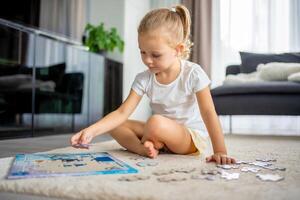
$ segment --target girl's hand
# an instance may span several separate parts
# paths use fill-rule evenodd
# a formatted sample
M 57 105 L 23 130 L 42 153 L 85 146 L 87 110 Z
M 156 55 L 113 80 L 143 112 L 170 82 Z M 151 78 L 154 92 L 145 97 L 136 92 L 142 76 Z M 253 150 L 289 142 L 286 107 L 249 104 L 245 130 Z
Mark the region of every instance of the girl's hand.
M 71 145 L 74 146 L 81 144 L 89 144 L 95 136 L 87 127 L 86 129 L 84 129 L 77 133 L 71 137 Z
M 206 162 L 216 162 L 218 164 L 235 164 L 236 162 L 237 161 L 233 158 L 229 157 L 224 153 L 214 153 L 214 154 L 208 157 L 206 157 Z

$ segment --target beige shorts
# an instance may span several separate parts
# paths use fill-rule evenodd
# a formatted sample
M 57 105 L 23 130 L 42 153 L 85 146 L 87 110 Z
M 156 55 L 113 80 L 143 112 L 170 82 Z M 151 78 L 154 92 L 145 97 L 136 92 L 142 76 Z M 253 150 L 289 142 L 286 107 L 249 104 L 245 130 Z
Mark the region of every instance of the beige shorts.
M 200 131 L 195 129 L 187 128 L 191 136 L 193 142 L 197 150 L 196 152 L 187 155 L 199 156 L 197 155 L 199 155 L 203 153 L 207 146 L 207 138 L 209 137 L 202 136 Z M 165 145 L 160 151 L 162 153 L 173 153 L 173 152 L 169 150 Z
M 202 136 L 200 131 L 198 130 L 193 129 L 189 128 L 187 128 L 191 136 L 193 142 L 197 150 L 195 153 L 189 154 L 190 155 L 199 155 L 203 153 L 207 146 L 207 141 L 208 137 L 206 136 Z

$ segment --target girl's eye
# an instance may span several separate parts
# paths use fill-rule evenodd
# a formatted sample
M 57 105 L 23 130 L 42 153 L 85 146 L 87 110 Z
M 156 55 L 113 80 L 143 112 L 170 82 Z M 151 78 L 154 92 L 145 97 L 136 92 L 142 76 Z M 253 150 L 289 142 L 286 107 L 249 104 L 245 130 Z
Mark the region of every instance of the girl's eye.
M 155 54 L 151 55 L 155 58 L 158 58 L 162 55 Z
M 141 54 L 145 54 L 145 52 L 144 51 L 140 51 Z

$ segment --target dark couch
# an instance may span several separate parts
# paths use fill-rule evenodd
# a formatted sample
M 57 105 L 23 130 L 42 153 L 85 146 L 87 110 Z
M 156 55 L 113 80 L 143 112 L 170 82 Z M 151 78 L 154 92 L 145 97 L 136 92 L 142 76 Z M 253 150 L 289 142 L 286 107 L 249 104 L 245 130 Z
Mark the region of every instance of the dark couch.
M 245 83 L 241 84 L 223 85 L 215 88 L 211 90 L 213 99 L 218 115 L 292 115 L 300 115 L 300 82 L 278 81 L 267 81 L 269 82 Z M 257 54 L 241 52 L 241 58 L 242 62 L 241 65 L 229 65 L 226 70 L 226 75 L 232 74 L 245 73 L 249 73 L 255 71 L 257 65 L 261 63 L 280 62 L 293 62 L 300 63 L 300 53 L 272 54 Z
M 0 124 L 10 123 L 14 123 L 15 114 L 32 113 L 32 105 L 34 105 L 34 111 L 36 114 L 45 113 L 68 113 L 70 114 L 81 113 L 82 104 L 83 82 L 84 77 L 82 73 L 65 73 L 65 62 L 48 67 L 36 68 L 36 85 L 34 102 L 32 99 L 32 92 L 31 83 L 26 87 L 24 87 L 25 83 L 19 83 L 25 80 L 23 77 L 18 77 L 18 75 L 22 75 L 26 78 L 30 78 L 32 74 L 32 69 L 24 66 L 16 65 L 14 66 L 0 65 L 0 78 L 9 77 L 11 80 L 16 74 L 15 84 L 9 83 L 9 80 L 5 85 L 5 81 L 0 82 Z M 38 83 L 41 82 L 45 83 L 49 81 L 55 84 L 55 87 L 49 88 L 39 87 Z

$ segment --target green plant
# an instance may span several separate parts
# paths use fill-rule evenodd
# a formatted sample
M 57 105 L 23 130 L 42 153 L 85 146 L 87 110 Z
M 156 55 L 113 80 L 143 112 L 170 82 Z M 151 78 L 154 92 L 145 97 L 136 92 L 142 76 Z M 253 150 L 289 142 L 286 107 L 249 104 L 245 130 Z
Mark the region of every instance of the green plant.
M 104 26 L 104 23 L 100 23 L 100 25 L 96 26 L 93 25 L 88 23 L 85 28 L 86 36 L 84 43 L 84 45 L 88 47 L 90 51 L 94 52 L 109 51 L 113 52 L 115 48 L 118 48 L 120 52 L 123 52 L 124 48 L 124 42 L 117 32 L 116 28 L 111 28 L 110 30 L 106 30 Z

